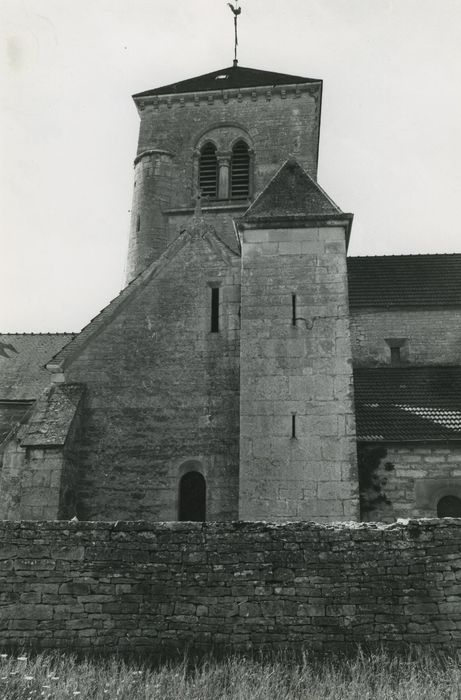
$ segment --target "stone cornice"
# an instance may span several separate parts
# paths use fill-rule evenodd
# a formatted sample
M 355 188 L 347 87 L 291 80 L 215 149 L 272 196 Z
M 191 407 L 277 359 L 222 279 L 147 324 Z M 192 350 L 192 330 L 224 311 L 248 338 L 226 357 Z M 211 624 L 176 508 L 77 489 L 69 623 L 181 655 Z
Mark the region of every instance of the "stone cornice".
M 133 97 L 139 113 L 148 108 L 158 109 L 160 107 L 183 107 L 187 104 L 192 104 L 196 106 L 205 105 L 212 105 L 216 101 L 227 103 L 230 100 L 242 101 L 249 98 L 253 101 L 263 99 L 269 102 L 274 96 L 280 99 L 293 98 L 300 98 L 302 93 L 312 94 L 321 89 L 322 82 L 305 83 L 286 85 L 233 88 L 228 90 L 215 90 L 176 94 L 156 95 L 151 95 L 140 97 Z
M 242 203 L 210 205 L 206 204 L 202 204 L 202 211 L 211 213 L 234 212 L 243 212 L 247 210 L 249 205 L 248 200 Z M 186 215 L 190 216 L 196 210 L 192 207 L 184 207 L 182 208 L 173 208 L 165 210 L 163 213 L 170 216 L 181 215 Z
M 315 214 L 311 215 L 307 214 L 279 216 L 275 217 L 247 217 L 237 222 L 239 230 L 269 229 L 329 227 L 332 226 L 345 225 L 346 245 L 346 250 L 349 242 L 353 218 L 353 214 L 349 213 L 338 212 L 338 214 Z
M 148 149 L 138 154 L 134 160 L 134 167 L 145 157 L 153 155 L 166 155 L 173 158 L 175 154 L 173 152 L 163 149 Z

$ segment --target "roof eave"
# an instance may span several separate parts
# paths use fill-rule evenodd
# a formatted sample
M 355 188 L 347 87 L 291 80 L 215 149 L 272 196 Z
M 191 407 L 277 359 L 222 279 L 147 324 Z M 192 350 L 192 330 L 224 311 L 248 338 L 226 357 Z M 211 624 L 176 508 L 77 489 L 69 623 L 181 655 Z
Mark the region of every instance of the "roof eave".
M 151 102 L 155 103 L 160 100 L 171 103 L 174 98 L 181 98 L 185 101 L 189 100 L 193 100 L 196 95 L 205 95 L 218 98 L 225 94 L 233 93 L 238 94 L 250 94 L 256 92 L 256 94 L 265 94 L 269 89 L 271 91 L 284 89 L 301 91 L 303 90 L 308 91 L 314 86 L 320 86 L 321 90 L 324 81 L 315 79 L 308 82 L 292 82 L 272 84 L 248 86 L 223 87 L 212 89 L 208 88 L 182 91 L 175 91 L 166 93 L 154 91 L 149 91 L 133 94 L 132 98 L 136 106 L 139 115 L 141 115 L 146 104 Z

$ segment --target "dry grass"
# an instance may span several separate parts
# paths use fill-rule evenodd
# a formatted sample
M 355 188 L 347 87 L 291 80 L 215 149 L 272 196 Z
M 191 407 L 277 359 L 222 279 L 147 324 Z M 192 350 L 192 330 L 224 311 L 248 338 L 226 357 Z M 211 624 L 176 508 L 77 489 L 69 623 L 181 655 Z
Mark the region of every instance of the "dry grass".
M 458 700 L 461 696 L 461 670 L 460 659 L 415 652 L 405 657 L 393 656 L 383 653 L 371 655 L 360 654 L 351 659 L 334 658 L 321 662 L 307 656 L 300 662 L 284 660 L 260 661 L 245 658 L 231 657 L 221 661 L 205 660 L 193 667 L 185 661 L 154 668 L 114 660 L 98 661 L 79 661 L 74 656 L 51 654 L 34 656 L 0 656 L 0 700 L 106 700 L 267 700 L 439 700 Z

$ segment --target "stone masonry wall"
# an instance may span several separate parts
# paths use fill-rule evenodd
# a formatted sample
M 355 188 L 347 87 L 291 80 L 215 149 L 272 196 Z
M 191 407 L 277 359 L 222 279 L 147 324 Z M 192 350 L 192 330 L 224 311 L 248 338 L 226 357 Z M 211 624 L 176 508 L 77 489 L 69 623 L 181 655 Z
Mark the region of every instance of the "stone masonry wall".
M 317 169 L 321 98 L 321 82 L 300 86 L 300 90 L 290 89 L 284 93 L 282 88 L 273 91 L 270 97 L 260 88 L 254 91 L 243 89 L 239 98 L 236 90 L 229 95 L 224 92 L 212 95 L 202 93 L 197 95 L 198 101 L 191 94 L 182 100 L 178 98 L 169 103 L 165 97 L 156 102 L 147 102 L 142 112 L 137 155 L 152 149 L 162 149 L 175 155 L 176 176 L 171 206 L 183 206 L 189 203 L 194 193 L 192 186 L 194 150 L 200 138 L 208 131 L 221 127 L 225 129 L 242 129 L 248 134 L 250 145 L 255 151 L 255 191 L 259 192 L 286 158 L 293 155 L 311 176 L 316 177 Z
M 57 519 L 60 514 L 60 509 L 62 478 L 66 470 L 66 460 L 62 449 L 52 447 L 23 448 L 15 438 L 8 443 L 3 456 L 3 463 L 0 475 L 0 516 L 5 519 L 15 520 L 24 519 Z
M 368 524 L 323 526 L 311 523 L 272 524 L 264 523 L 134 523 L 0 522 L 0 644 L 3 648 L 26 645 L 41 649 L 52 648 L 166 654 L 191 646 L 196 650 L 250 650 L 299 649 L 346 650 L 357 644 L 401 645 L 409 643 L 445 648 L 461 648 L 461 520 L 422 520 L 388 526 Z
M 242 289 L 240 447 L 240 519 L 314 520 L 321 522 L 336 520 L 354 520 L 358 518 L 358 484 L 356 466 L 355 425 L 352 398 L 352 374 L 347 302 L 345 235 L 341 226 L 327 228 L 249 229 L 242 233 Z M 292 294 L 296 297 L 297 324 L 293 325 Z
M 240 260 L 217 241 L 214 246 L 200 236 L 189 241 L 141 291 L 134 295 L 102 331 L 96 334 L 66 369 L 66 381 L 86 383 L 79 457 L 80 469 L 76 514 L 81 519 L 131 519 L 174 520 L 178 518 L 178 486 L 185 470 L 201 471 L 208 484 L 207 520 L 231 520 L 237 518 L 238 498 L 239 334 Z M 218 333 L 210 333 L 211 285 L 220 287 L 220 329 Z
M 385 453 L 375 474 L 376 482 L 380 484 L 381 493 L 386 495 L 388 503 L 381 500 L 375 504 L 371 511 L 362 513 L 363 518 L 385 522 L 392 522 L 397 518 L 429 518 L 437 516 L 437 503 L 444 496 L 452 495 L 461 498 L 461 446 L 455 443 L 445 444 L 438 443 L 407 445 L 392 444 L 384 446 Z
M 461 353 L 461 309 L 437 309 L 405 309 L 389 310 L 377 309 L 363 310 L 355 309 L 351 310 L 351 337 L 354 366 L 377 366 L 390 364 L 390 350 L 385 338 L 408 338 L 407 347 L 402 348 L 402 358 L 405 363 L 418 365 L 459 364 Z

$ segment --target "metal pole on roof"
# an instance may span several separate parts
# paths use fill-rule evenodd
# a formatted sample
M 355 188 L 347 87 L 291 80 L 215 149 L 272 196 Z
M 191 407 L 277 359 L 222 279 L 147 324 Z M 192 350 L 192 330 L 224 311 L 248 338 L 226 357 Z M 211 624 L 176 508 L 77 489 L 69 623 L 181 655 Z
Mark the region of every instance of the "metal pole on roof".
M 238 5 L 239 0 L 235 0 L 235 8 L 231 3 L 227 3 L 232 12 L 234 16 L 234 57 L 233 66 L 236 67 L 238 63 L 237 55 L 238 37 L 238 17 L 241 13 L 241 9 Z

